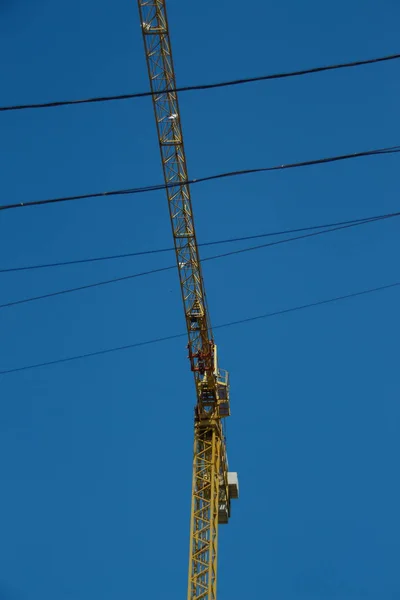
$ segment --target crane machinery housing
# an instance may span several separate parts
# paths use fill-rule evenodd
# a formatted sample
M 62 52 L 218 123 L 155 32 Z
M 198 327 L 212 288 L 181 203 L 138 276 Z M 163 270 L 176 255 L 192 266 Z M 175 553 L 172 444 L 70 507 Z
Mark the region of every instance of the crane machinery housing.
M 218 525 L 228 522 L 231 510 L 231 500 L 237 498 L 239 490 L 237 473 L 229 473 L 223 420 L 230 415 L 229 377 L 227 372 L 219 368 L 217 350 L 213 336 L 206 298 L 195 228 L 186 162 L 165 0 L 138 0 L 138 6 L 160 150 L 163 171 L 173 235 L 188 337 L 189 360 L 194 376 L 197 401 L 195 406 L 193 467 L 188 588 L 188 600 L 217 600 L 217 586 Z

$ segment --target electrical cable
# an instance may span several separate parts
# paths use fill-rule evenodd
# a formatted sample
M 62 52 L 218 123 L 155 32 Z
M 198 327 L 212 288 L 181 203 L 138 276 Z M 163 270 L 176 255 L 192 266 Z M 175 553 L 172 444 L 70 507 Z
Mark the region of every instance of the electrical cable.
M 342 161 L 363 157 L 391 154 L 396 154 L 400 152 L 400 145 L 347 154 L 317 159 L 268 167 L 264 167 L 226 172 L 180 182 L 180 184 L 191 185 L 228 178 L 252 174 L 285 170 Z M 133 188 L 123 189 L 62 197 L 3 205 L 0 205 L 0 211 L 22 208 L 88 199 L 104 197 L 129 195 L 164 190 L 172 187 L 176 187 L 177 183 L 175 182 L 168 184 L 162 184 Z
M 355 224 L 378 220 L 400 216 L 400 211 L 393 213 L 389 213 L 362 218 L 319 225 L 308 226 L 306 227 L 252 235 L 229 238 L 207 242 L 199 243 L 197 247 L 205 247 L 232 243 L 282 235 L 285 235 L 320 229 L 330 228 L 345 225 Z M 6 273 L 26 271 L 67 266 L 127 258 L 172 252 L 176 249 L 173 247 L 155 249 L 110 255 L 48 263 L 6 268 L 0 269 L 0 273 Z
M 0 305 L 0 309 L 37 301 L 84 290 L 103 286 L 119 282 L 141 277 L 148 275 L 170 270 L 176 268 L 175 264 L 170 266 L 150 270 L 102 281 L 62 290 L 41 295 L 9 302 Z
M 87 289 L 94 288 L 141 277 L 175 269 L 177 265 L 172 265 L 128 275 L 71 288 L 66 289 L 41 295 L 8 302 L 0 305 L 0 309 L 7 308 L 14 306 L 50 298 L 80 291 Z M 275 246 L 291 242 L 309 238 L 344 229 L 352 228 L 357 226 L 393 218 L 390 215 L 379 218 L 361 221 L 321 231 L 314 232 L 303 235 L 254 246 L 244 248 L 223 253 L 205 258 L 201 260 L 202 263 L 248 252 L 264 248 Z M 393 216 L 399 216 L 399 213 L 393 213 Z
M 288 78 L 342 69 L 351 68 L 396 60 L 400 58 L 400 54 L 389 55 L 362 60 L 310 68 L 299 70 L 238 79 L 222 82 L 178 87 L 167 91 L 170 93 L 180 93 L 194 91 L 206 90 L 272 80 Z M 18 105 L 4 106 L 0 107 L 0 112 L 59 107 L 64 106 L 110 102 L 148 97 L 161 92 L 155 92 L 148 91 L 135 93 L 105 96 L 74 100 L 54 101 L 43 103 L 37 103 Z
M 232 327 L 253 322 L 317 307 L 344 300 L 359 297 L 385 290 L 393 289 L 400 286 L 400 281 L 389 284 L 359 291 L 326 299 L 275 311 L 217 325 L 212 329 L 220 329 Z M 173 335 L 162 337 L 97 351 L 45 362 L 28 365 L 0 371 L 0 375 L 2 375 L 35 369 L 78 360 L 117 352 L 173 340 L 187 336 L 186 332 Z

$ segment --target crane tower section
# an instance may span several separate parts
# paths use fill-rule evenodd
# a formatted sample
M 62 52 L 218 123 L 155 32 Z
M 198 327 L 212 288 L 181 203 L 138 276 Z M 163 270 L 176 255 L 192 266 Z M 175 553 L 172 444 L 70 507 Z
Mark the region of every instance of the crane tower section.
M 228 373 L 218 368 L 217 350 L 213 337 L 207 305 L 195 228 L 180 116 L 165 0 L 138 0 L 139 11 L 165 183 L 187 329 L 189 358 L 195 381 L 196 397 L 191 519 L 188 600 L 216 600 L 218 523 L 228 523 L 231 499 L 238 497 L 237 474 L 228 472 L 225 440 L 222 423 L 224 418 L 230 416 L 229 387 Z

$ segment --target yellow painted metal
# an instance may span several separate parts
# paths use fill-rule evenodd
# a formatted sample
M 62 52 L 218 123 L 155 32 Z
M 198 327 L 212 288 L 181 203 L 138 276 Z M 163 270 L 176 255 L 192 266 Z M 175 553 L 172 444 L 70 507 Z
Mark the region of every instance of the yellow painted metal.
M 190 544 L 188 600 L 216 600 L 218 531 L 218 522 L 227 522 L 230 512 L 225 441 L 222 424 L 222 418 L 229 416 L 229 385 L 228 374 L 218 368 L 217 357 L 207 305 L 195 228 L 185 155 L 174 69 L 165 0 L 138 0 L 139 12 L 161 156 L 186 322 L 190 364 L 194 375 L 197 400 L 195 410 L 195 429 Z
M 223 474 L 226 470 L 224 444 L 220 418 L 214 421 L 210 420 L 206 423 L 197 422 L 195 426 L 191 521 L 188 596 L 188 600 L 216 600 L 217 594 L 218 521 L 219 522 L 220 502 L 225 506 L 228 497 L 226 487 L 222 484 Z

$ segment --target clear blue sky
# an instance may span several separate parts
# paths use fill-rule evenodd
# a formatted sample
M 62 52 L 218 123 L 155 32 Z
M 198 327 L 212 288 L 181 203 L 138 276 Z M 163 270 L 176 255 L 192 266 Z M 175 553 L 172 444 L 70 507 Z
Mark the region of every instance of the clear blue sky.
M 233 415 L 228 423 L 229 465 L 240 474 L 241 500 L 234 505 L 231 523 L 220 534 L 219 600 L 270 598 L 277 600 L 390 600 L 400 598 L 399 435 L 400 410 L 398 369 L 399 291 L 395 290 L 218 332 L 220 363 L 231 372 Z M 0 600 L 176 600 L 186 595 L 194 392 L 183 339 L 164 344 L 0 377 Z M 389 63 L 352 70 L 181 96 L 181 106 L 190 176 L 195 177 L 220 171 L 256 167 L 399 144 L 399 63 Z M 190 2 L 169 0 L 169 16 L 178 83 L 193 84 L 365 58 L 398 52 L 400 4 L 395 0 L 253 2 L 248 6 L 238 1 Z M 136 4 L 133 0 L 69 0 L 0 0 L 1 105 L 147 90 L 148 85 Z M 147 99 L 112 104 L 0 114 L 1 204 L 161 182 L 161 172 L 151 101 Z M 214 324 L 398 281 L 399 223 L 395 220 L 207 264 L 203 270 Z M 193 196 L 200 241 L 304 226 L 398 210 L 399 160 L 395 155 L 195 186 Z M 0 367 L 6 369 L 180 332 L 184 325 L 177 275 L 172 272 L 0 311 L 1 342 Z M 2 213 L 0 238 L 2 267 L 170 246 L 171 236 L 164 193 L 149 195 L 89 201 Z M 29 273 L 1 275 L 0 303 L 172 263 L 167 255 Z

